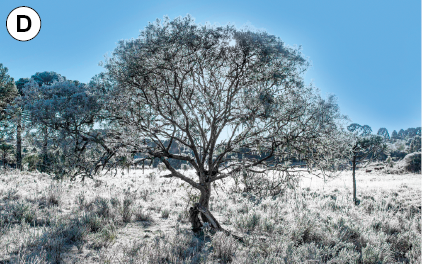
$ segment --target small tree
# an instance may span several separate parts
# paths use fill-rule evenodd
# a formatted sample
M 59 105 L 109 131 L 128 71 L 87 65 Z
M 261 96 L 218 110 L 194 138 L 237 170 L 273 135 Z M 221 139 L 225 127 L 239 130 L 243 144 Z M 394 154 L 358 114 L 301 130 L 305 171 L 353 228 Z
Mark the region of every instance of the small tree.
M 391 139 L 397 139 L 398 138 L 398 134 L 396 130 L 393 130 L 391 137 Z
M 404 130 L 402 129 L 400 129 L 397 135 L 399 137 L 397 138 L 404 139 L 405 139 L 406 134 Z
M 334 169 L 336 144 L 331 144 L 332 135 L 338 128 L 338 121 L 342 119 L 333 96 L 323 101 L 312 87 L 304 85 L 302 75 L 308 64 L 297 49 L 288 47 L 278 38 L 265 32 L 236 29 L 232 26 L 220 27 L 196 25 L 190 16 L 171 21 L 167 18 L 149 24 L 137 39 L 120 41 L 112 57 L 105 62 L 106 76 L 113 85 L 106 107 L 109 114 L 109 124 L 117 141 L 130 153 L 145 153 L 148 159 L 157 158 L 166 166 L 169 173 L 164 176 L 181 179 L 200 192 L 199 203 L 190 209 L 190 217 L 193 229 L 197 231 L 201 225 L 198 215 L 216 229 L 222 228 L 208 210 L 212 184 L 241 172 L 274 173 L 288 181 L 291 174 L 286 173 L 290 168 L 284 165 L 289 158 L 300 155 L 310 168 Z M 170 163 L 171 159 L 188 162 L 197 172 L 195 179 L 174 168 Z M 190 151 L 184 153 L 176 153 L 169 150 L 173 141 Z M 145 139 L 154 144 L 143 144 Z
M 387 129 L 385 128 L 380 128 L 377 133 L 377 135 L 378 135 L 384 138 L 384 140 L 388 141 L 389 139 L 390 141 L 390 137 Z
M 377 135 L 377 136 L 371 134 L 372 130 L 368 125 L 361 126 L 361 125 L 354 123 L 346 127 L 352 133 L 351 138 L 351 143 L 350 147 L 352 167 L 353 185 L 353 201 L 357 206 L 359 202 L 356 196 L 356 175 L 355 177 L 356 165 L 359 163 L 366 162 L 368 165 L 370 161 L 375 159 L 381 154 L 385 153 L 387 149 L 387 145 L 383 141 L 383 137 Z

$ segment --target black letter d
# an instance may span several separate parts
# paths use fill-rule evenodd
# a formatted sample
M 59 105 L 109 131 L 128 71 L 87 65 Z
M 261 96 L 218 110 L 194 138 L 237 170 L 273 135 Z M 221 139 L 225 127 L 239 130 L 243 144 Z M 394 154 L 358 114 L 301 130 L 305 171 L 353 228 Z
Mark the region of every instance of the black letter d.
M 31 20 L 28 16 L 24 15 L 17 15 L 17 32 L 25 32 L 30 30 L 31 26 Z M 22 17 L 23 18 L 27 19 L 28 23 L 28 25 L 25 29 L 21 29 L 21 25 L 20 21 Z

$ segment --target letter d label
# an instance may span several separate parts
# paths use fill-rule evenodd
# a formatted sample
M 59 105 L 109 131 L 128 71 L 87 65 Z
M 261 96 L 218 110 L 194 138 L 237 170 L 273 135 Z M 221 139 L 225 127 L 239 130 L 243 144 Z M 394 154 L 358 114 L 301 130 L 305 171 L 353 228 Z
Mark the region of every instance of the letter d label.
M 29 41 L 37 36 L 41 28 L 41 21 L 40 17 L 37 12 L 33 9 L 25 6 L 20 7 L 16 8 L 10 12 L 7 18 L 6 25 L 8 31 L 11 36 L 15 39 L 21 41 Z
M 29 17 L 25 15 L 17 15 L 17 32 L 26 32 L 30 30 L 31 26 L 31 21 L 30 17 Z M 27 21 L 27 27 L 23 29 L 21 26 L 21 19 L 26 19 Z

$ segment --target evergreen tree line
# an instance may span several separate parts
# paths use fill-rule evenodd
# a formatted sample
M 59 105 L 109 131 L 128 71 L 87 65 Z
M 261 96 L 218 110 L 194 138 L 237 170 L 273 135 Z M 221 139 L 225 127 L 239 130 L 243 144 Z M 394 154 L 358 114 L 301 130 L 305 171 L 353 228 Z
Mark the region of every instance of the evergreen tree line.
M 51 172 L 62 174 L 68 172 L 62 168 L 66 165 L 66 158 L 72 156 L 68 153 L 72 149 L 85 148 L 89 145 L 81 139 L 75 138 L 63 132 L 84 127 L 88 130 L 93 130 L 106 134 L 107 128 L 100 128 L 100 123 L 94 124 L 94 116 L 98 116 L 101 111 L 96 100 L 97 107 L 84 105 L 88 114 L 78 121 L 74 120 L 76 116 L 66 112 L 67 118 L 58 122 L 51 122 L 55 117 L 48 113 L 47 109 L 55 106 L 54 97 L 64 96 L 71 101 L 71 97 L 77 98 L 79 92 L 79 99 L 77 104 L 61 105 L 64 111 L 72 112 L 71 109 L 75 107 L 83 107 L 80 103 L 82 99 L 90 101 L 87 97 L 91 88 L 101 86 L 104 93 L 107 89 L 106 84 L 101 82 L 101 76 L 95 76 L 88 85 L 76 81 L 68 80 L 63 76 L 55 72 L 37 72 L 29 78 L 21 78 L 16 81 L 7 74 L 8 69 L 0 63 L 1 93 L 0 91 L 1 119 L 0 141 L 1 163 L 3 167 L 9 166 L 21 169 L 23 165 L 30 170 L 38 169 L 43 172 Z M 421 127 L 396 130 L 390 134 L 386 128 L 380 128 L 377 133 L 388 147 L 388 151 L 381 154 L 377 159 L 386 161 L 390 156 L 394 161 L 400 160 L 410 153 L 421 151 Z M 141 166 L 150 166 L 157 167 L 160 162 L 158 158 L 147 158 L 141 153 L 131 153 L 130 165 Z M 291 154 L 282 159 L 283 162 L 288 162 L 294 165 L 302 165 L 306 163 L 299 154 Z M 175 154 L 188 153 L 193 154 L 191 150 L 185 149 L 176 142 L 172 142 L 168 152 Z M 250 149 L 242 149 L 236 154 L 231 154 L 240 157 L 245 154 L 248 158 L 259 157 L 250 153 Z M 128 158 L 124 156 L 118 158 L 114 157 L 114 163 L 123 166 L 128 166 Z M 170 158 L 170 163 L 176 168 L 180 169 L 182 164 L 189 164 L 185 161 Z M 144 142 L 152 147 L 156 144 L 145 138 Z M 44 100 L 42 104 L 33 104 L 40 99 Z M 171 144 L 169 140 L 163 142 L 167 146 Z M 69 122 L 72 118 L 75 122 L 72 126 Z M 50 90 L 62 87 L 55 92 Z M 94 93 L 88 96 L 94 97 Z M 273 156 L 270 160 L 274 160 Z

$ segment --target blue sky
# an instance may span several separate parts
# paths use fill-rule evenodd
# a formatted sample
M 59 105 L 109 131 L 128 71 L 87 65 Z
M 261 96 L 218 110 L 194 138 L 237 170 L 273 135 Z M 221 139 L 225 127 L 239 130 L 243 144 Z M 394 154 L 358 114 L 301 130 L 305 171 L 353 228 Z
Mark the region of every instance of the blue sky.
M 200 25 L 206 22 L 223 25 L 231 23 L 239 27 L 249 25 L 280 37 L 288 45 L 301 45 L 303 54 L 312 64 L 304 79 L 319 88 L 324 96 L 330 94 L 336 94 L 342 112 L 354 122 L 371 126 L 375 134 L 380 127 L 385 127 L 390 131 L 421 126 L 421 2 L 417 0 L 399 1 L 380 0 L 328 1 L 321 0 L 275 1 L 124 1 L 46 1 L 0 1 L 0 18 L 6 19 L 9 13 L 18 6 L 29 6 L 38 12 L 42 21 L 41 31 L 37 37 L 27 42 L 20 42 L 12 38 L 4 27 L 0 31 L 0 63 L 9 68 L 9 74 L 16 80 L 22 77 L 29 77 L 36 72 L 55 71 L 70 79 L 88 82 L 92 76 L 104 70 L 97 64 L 104 59 L 104 55 L 112 53 L 118 40 L 136 38 L 148 22 L 167 15 L 172 19 L 178 16 L 192 15 Z

